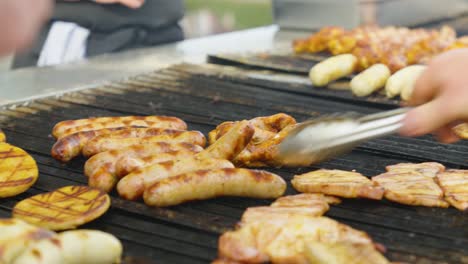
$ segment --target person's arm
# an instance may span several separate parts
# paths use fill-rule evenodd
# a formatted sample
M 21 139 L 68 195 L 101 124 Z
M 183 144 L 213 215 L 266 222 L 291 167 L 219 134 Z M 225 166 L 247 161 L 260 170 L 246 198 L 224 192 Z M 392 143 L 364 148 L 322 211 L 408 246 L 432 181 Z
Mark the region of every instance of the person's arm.
M 52 0 L 0 0 L 0 33 L 2 37 L 0 44 L 0 55 L 2 55 L 19 50 L 25 49 L 33 40 L 42 25 L 49 16 L 52 8 Z
M 416 83 L 409 104 L 417 107 L 409 112 L 404 122 L 401 134 L 408 136 L 418 136 L 429 133 L 435 133 L 441 142 L 450 143 L 454 142 L 459 139 L 452 131 L 453 127 L 468 120 L 468 49 L 460 49 L 447 52 L 433 59 Z
M 144 4 L 145 0 L 91 0 L 97 3 L 104 4 L 121 4 L 126 6 L 130 8 L 136 9 L 141 7 Z M 79 1 L 81 0 L 66 0 L 64 1 L 74 2 Z

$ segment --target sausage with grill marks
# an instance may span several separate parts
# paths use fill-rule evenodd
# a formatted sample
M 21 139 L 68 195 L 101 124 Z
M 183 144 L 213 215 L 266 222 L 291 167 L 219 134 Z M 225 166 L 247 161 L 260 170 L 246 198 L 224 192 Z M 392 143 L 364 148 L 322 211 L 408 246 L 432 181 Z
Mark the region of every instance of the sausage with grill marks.
M 83 155 L 87 157 L 106 151 L 119 149 L 137 145 L 143 145 L 156 142 L 160 142 L 179 143 L 183 142 L 198 145 L 203 147 L 206 142 L 204 135 L 198 131 L 193 131 L 171 130 L 173 132 L 156 135 L 143 137 L 134 137 L 131 135 L 128 137 L 119 135 L 118 137 L 111 134 L 96 137 L 88 141 L 83 148 Z
M 195 157 L 188 158 L 159 163 L 146 167 L 129 174 L 120 180 L 117 186 L 117 191 L 122 198 L 129 200 L 136 200 L 141 198 L 145 189 L 156 182 L 179 174 L 198 170 L 224 168 L 234 168 L 234 166 L 229 160 L 211 158 L 207 159 L 202 159 Z
M 103 117 L 84 119 L 62 121 L 55 125 L 51 134 L 56 138 L 60 138 L 77 132 L 96 130 L 106 128 L 128 127 L 130 126 L 153 127 L 161 128 L 187 130 L 187 126 L 184 121 L 176 117 L 160 116 L 127 116 L 123 117 Z
M 202 152 L 196 155 L 200 158 L 211 158 L 233 160 L 249 143 L 255 131 L 252 125 L 246 120 L 237 122 L 228 132 L 218 139 L 217 141 Z
M 142 160 L 149 163 L 139 164 L 141 166 L 155 164 L 156 162 L 160 162 L 192 156 L 204 149 L 200 146 L 187 143 L 176 143 L 172 144 L 163 142 L 156 142 L 143 145 L 132 146 L 117 150 L 112 150 L 100 153 L 92 157 L 85 163 L 84 170 L 85 175 L 88 176 L 88 185 L 109 192 L 112 190 L 117 183 L 118 179 L 123 175 L 117 173 L 117 166 L 119 165 L 121 169 L 119 170 L 131 170 L 125 163 L 129 161 L 125 159 L 152 157 L 152 159 L 147 161 Z
M 188 201 L 208 199 L 223 196 L 237 196 L 266 199 L 279 197 L 283 195 L 286 189 L 286 183 L 280 176 L 264 171 L 244 169 L 229 168 L 226 169 L 203 170 L 182 174 L 157 182 L 153 185 L 147 188 L 144 193 L 144 200 L 147 205 L 161 207 L 177 205 Z

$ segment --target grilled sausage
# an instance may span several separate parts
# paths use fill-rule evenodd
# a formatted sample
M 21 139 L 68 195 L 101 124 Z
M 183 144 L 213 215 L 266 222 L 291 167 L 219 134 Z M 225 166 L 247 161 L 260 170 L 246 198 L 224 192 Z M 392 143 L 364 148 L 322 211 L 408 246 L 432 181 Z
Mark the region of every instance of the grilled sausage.
M 93 230 L 74 230 L 61 233 L 51 238 L 42 240 L 36 244 L 30 247 L 19 255 L 17 259 L 12 263 L 16 264 L 104 264 L 120 263 L 123 250 L 122 244 L 117 238 L 110 234 L 101 231 Z
M 408 100 L 411 96 L 414 84 L 423 71 L 425 70 L 426 66 L 422 65 L 413 65 L 404 68 L 398 71 L 391 76 L 388 80 L 385 88 L 387 97 L 392 98 L 400 94 L 403 100 Z
M 202 159 L 208 158 L 223 159 L 232 160 L 247 146 L 251 139 L 254 133 L 254 129 L 247 120 L 242 120 L 244 121 L 237 122 L 227 133 L 217 140 L 217 141 L 202 152 L 196 155 Z
M 325 86 L 331 82 L 346 76 L 352 74 L 356 67 L 357 59 L 354 55 L 350 54 L 342 54 L 327 59 L 317 64 L 310 69 L 309 76 L 313 85 L 318 87 Z
M 127 116 L 125 117 L 102 117 L 85 119 L 75 120 L 69 120 L 60 122 L 53 127 L 52 135 L 56 138 L 60 138 L 67 135 L 82 131 L 96 130 L 106 128 L 128 127 L 130 126 L 153 127 L 161 128 L 187 130 L 187 126 L 184 121 L 176 117 L 160 116 Z
M 354 77 L 350 83 L 351 91 L 352 89 L 353 94 L 360 97 L 369 95 L 385 86 L 387 80 L 391 74 L 390 69 L 386 65 L 382 64 L 375 64 L 361 73 Z
M 203 148 L 197 145 L 185 144 L 164 146 L 168 143 L 153 143 L 151 144 L 139 145 L 127 147 L 122 149 L 106 151 L 93 156 L 85 163 L 84 170 L 85 175 L 89 178 L 89 185 L 100 189 L 109 192 L 113 189 L 118 179 L 137 169 L 161 162 L 189 157 L 203 150 Z
M 85 144 L 91 139 L 97 136 L 111 133 L 120 130 L 125 130 L 131 128 L 114 128 L 110 129 L 104 129 L 89 131 L 79 132 L 60 138 L 53 146 L 51 152 L 52 157 L 58 160 L 63 162 L 67 162 L 81 154 L 82 149 Z
M 282 196 L 286 189 L 286 183 L 280 176 L 264 171 L 242 169 L 229 168 L 225 169 L 204 170 L 186 173 L 159 181 L 144 191 L 144 200 L 147 205 L 160 207 L 177 205 L 187 201 L 208 199 L 223 196 L 237 196 L 257 198 L 276 198 Z
M 210 158 L 208 159 L 200 159 L 196 157 L 184 158 L 186 159 L 175 160 L 159 163 L 146 167 L 129 174 L 120 180 L 117 185 L 117 189 L 120 196 L 128 200 L 136 200 L 141 198 L 146 187 L 150 186 L 156 182 L 175 175 L 192 171 L 206 169 L 229 168 L 234 168 L 233 164 L 227 160 Z
M 114 150 L 137 145 L 143 145 L 156 142 L 160 142 L 179 143 L 183 142 L 197 145 L 204 146 L 206 142 L 204 135 L 198 131 L 192 131 L 172 130 L 172 132 L 168 133 L 144 137 L 133 137 L 115 136 L 111 134 L 96 137 L 88 141 L 83 148 L 82 152 L 84 156 L 89 157 L 102 152 L 110 150 Z

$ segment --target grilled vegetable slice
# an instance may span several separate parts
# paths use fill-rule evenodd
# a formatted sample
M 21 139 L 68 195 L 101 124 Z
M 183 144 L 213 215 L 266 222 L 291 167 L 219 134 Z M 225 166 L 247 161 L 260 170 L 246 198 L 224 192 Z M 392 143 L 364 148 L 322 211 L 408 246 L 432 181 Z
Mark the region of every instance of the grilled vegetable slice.
M 94 230 L 74 230 L 61 233 L 54 237 L 49 239 L 45 239 L 31 246 L 20 255 L 13 264 L 109 264 L 120 263 L 123 249 L 119 240 L 110 234 Z
M 19 148 L 6 143 L 0 143 L 0 198 L 2 198 L 14 196 L 24 192 L 30 188 L 36 181 L 38 177 L 38 169 L 35 160 L 25 151 Z
M 292 184 L 295 189 L 300 192 L 311 193 L 320 193 L 348 198 L 358 198 L 358 197 L 378 200 L 382 199 L 384 192 L 383 188 L 378 186 L 366 177 L 359 173 L 337 170 L 326 170 L 323 169 L 314 171 L 300 175 L 295 175 L 292 181 Z
M 61 230 L 72 229 L 89 222 L 99 217 L 107 211 L 110 206 L 110 197 L 104 192 L 98 189 L 86 186 L 67 186 L 54 191 L 33 196 L 17 203 L 13 209 L 13 217 L 18 218 L 35 225 L 53 230 Z
M 445 200 L 449 202 L 453 206 L 462 211 L 466 211 L 468 208 L 468 170 L 449 170 L 438 174 L 436 179 L 442 189 L 444 193 Z
M 84 119 L 63 121 L 56 124 L 53 129 L 52 134 L 55 138 L 59 138 L 78 132 L 95 130 L 107 128 L 130 127 L 130 126 L 149 127 L 175 129 L 186 130 L 187 126 L 184 121 L 176 117 L 160 116 L 126 116 L 124 117 L 103 117 Z
M 354 55 L 350 54 L 342 54 L 327 59 L 317 64 L 310 69 L 309 76 L 313 85 L 318 87 L 325 86 L 331 82 L 346 76 L 352 74 L 356 67 L 357 59 Z
M 147 205 L 163 207 L 176 205 L 187 201 L 208 199 L 223 196 L 237 196 L 257 198 L 276 198 L 280 196 L 285 192 L 286 184 L 282 178 L 277 175 L 264 171 L 242 169 L 228 168 L 224 169 L 201 170 L 182 174 L 159 181 L 145 190 L 144 195 L 144 200 Z

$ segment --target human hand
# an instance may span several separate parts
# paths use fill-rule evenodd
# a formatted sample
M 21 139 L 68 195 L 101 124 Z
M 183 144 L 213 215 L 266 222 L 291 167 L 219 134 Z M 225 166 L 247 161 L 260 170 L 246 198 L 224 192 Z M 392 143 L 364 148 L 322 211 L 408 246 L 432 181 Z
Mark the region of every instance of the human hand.
M 440 55 L 432 60 L 425 71 L 421 75 L 415 85 L 409 104 L 417 107 L 410 111 L 405 118 L 401 134 L 408 136 L 418 136 L 429 133 L 434 132 L 440 141 L 447 143 L 451 143 L 455 142 L 459 139 L 454 133 L 452 129 L 455 126 L 468 120 L 468 49 L 457 49 Z
M 24 49 L 32 42 L 40 28 L 50 15 L 52 7 L 52 0 L 2 0 L 0 3 L 0 32 L 2 36 L 2 40 L 0 42 L 0 55 Z
M 93 0 L 97 3 L 106 4 L 112 4 L 119 3 L 126 6 L 130 8 L 136 9 L 141 7 L 144 4 L 145 0 Z

